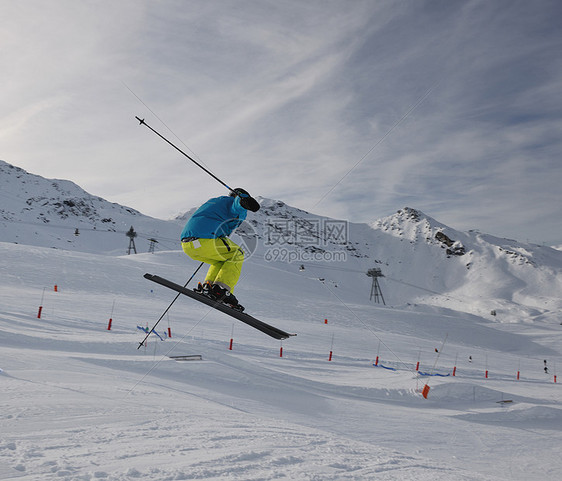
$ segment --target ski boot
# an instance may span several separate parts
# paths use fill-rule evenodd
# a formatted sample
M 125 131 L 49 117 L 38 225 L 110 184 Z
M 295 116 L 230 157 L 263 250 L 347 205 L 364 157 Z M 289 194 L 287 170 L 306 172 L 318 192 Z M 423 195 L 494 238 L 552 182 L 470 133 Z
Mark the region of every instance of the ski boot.
M 211 291 L 212 287 L 210 283 L 208 281 L 202 282 L 204 283 L 198 282 L 198 283 L 197 287 L 192 290 L 195 292 L 204 295 L 208 297 L 211 297 Z
M 210 295 L 211 298 L 241 312 L 244 310 L 244 307 L 239 304 L 238 301 L 234 295 L 230 293 L 230 291 L 216 284 L 211 286 Z

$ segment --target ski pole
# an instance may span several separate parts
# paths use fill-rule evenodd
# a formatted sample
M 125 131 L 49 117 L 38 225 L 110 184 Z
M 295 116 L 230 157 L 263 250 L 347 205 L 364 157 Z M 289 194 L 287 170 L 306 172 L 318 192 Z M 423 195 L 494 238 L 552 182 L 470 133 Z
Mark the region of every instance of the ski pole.
M 169 310 L 181 294 L 179 292 L 169 305 L 152 328 L 146 335 L 144 339 L 142 340 L 137 348 L 138 349 L 143 346 L 145 342 L 150 335 L 155 329 L 159 323 L 164 317 Z M 183 287 L 185 288 L 197 273 L 203 265 L 205 263 L 203 262 L 200 264 L 192 275 L 187 281 Z
M 233 192 L 235 191 L 224 182 L 211 172 L 174 144 L 145 122 L 145 120 L 135 116 L 135 117 L 140 123 L 140 125 L 144 125 L 157 135 L 174 148 L 199 167 L 216 180 L 230 191 Z

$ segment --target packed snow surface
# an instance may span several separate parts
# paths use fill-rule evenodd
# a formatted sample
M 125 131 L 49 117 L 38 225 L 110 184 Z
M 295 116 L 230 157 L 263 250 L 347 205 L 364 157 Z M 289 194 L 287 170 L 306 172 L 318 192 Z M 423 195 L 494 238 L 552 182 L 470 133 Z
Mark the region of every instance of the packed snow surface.
M 177 251 L 114 257 L 1 243 L 0 372 L 1 393 L 0 479 L 126 480 L 131 479 L 187 480 L 192 479 L 396 480 L 557 479 L 562 468 L 560 456 L 562 417 L 559 386 L 543 369 L 543 356 L 553 371 L 560 354 L 560 326 L 546 323 L 504 325 L 446 309 L 418 310 L 347 301 L 332 288 L 299 272 L 248 260 L 238 293 L 250 312 L 269 323 L 299 335 L 281 343 L 189 299 L 180 298 L 157 329 L 164 341 L 153 335 L 145 347 L 136 349 L 145 334 L 137 326 L 153 325 L 175 294 L 142 278 L 143 272 L 154 272 L 183 283 L 196 266 Z M 200 355 L 203 360 L 173 361 L 171 355 Z M 414 368 L 419 359 L 420 371 L 449 376 L 418 376 Z M 427 400 L 419 393 L 427 382 L 431 386 Z

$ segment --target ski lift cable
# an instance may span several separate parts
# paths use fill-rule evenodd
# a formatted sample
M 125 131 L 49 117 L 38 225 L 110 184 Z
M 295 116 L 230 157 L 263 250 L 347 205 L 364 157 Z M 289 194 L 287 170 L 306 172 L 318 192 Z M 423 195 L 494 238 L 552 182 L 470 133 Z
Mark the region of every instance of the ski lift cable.
M 445 293 L 441 293 L 415 284 L 410 283 L 391 277 L 385 275 L 385 279 L 413 288 L 441 297 L 448 299 L 452 299 L 462 303 L 468 302 L 465 300 Z M 364 272 L 356 269 L 350 269 L 342 267 L 338 267 L 318 265 L 317 264 L 300 262 L 299 264 L 306 266 L 311 267 L 330 270 L 343 272 L 347 272 L 358 273 L 364 274 Z M 253 257 L 257 257 L 260 259 L 265 260 L 264 256 L 256 256 L 254 253 Z
M 450 298 L 456 300 L 460 302 L 466 302 L 463 300 L 455 297 L 448 294 L 444 294 L 415 284 L 410 283 L 384 275 L 385 279 L 404 285 L 410 287 L 425 291 L 432 294 L 439 296 Z M 338 271 L 360 273 L 364 273 L 364 271 L 355 269 L 349 269 L 344 267 L 340 267 L 326 266 L 309 263 L 300 262 L 301 265 L 323 269 L 334 270 Z
M 338 185 L 369 156 L 373 150 L 377 147 L 423 102 L 431 93 L 440 82 L 439 80 L 431 86 L 406 112 L 399 120 L 395 122 L 392 126 L 353 166 L 351 169 L 350 169 L 314 204 L 313 208 L 320 204 L 327 196 L 331 194 Z

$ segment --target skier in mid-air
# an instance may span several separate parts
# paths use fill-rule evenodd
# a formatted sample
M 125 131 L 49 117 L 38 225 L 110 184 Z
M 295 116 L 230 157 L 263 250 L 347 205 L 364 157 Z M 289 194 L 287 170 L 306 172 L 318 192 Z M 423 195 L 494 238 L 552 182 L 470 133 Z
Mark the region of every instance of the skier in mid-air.
M 195 260 L 210 264 L 204 283 L 199 283 L 196 291 L 240 310 L 244 310 L 232 292 L 239 279 L 244 259 L 244 253 L 238 245 L 228 238 L 232 233 L 246 219 L 247 211 L 258 212 L 260 205 L 245 189 L 235 188 L 229 195 L 210 199 L 195 211 L 186 224 L 181 234 L 181 242 L 183 251 L 190 257 Z

